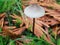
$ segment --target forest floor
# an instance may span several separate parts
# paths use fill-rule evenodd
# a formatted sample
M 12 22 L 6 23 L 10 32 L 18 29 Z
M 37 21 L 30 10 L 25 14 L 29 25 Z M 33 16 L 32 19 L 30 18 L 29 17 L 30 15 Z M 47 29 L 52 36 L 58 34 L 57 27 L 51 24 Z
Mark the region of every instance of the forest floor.
M 3 45 L 38 45 L 36 44 L 41 45 L 60 45 L 60 8 L 59 1 L 57 4 L 56 0 L 43 0 L 39 1 L 39 0 L 38 1 L 36 0 L 36 1 L 37 4 L 43 7 L 44 7 L 45 11 L 45 15 L 41 17 L 36 19 L 35 22 L 36 20 L 34 33 L 33 35 L 32 28 L 33 19 L 32 19 L 28 17 L 23 16 L 19 16 L 19 14 L 15 15 L 17 14 L 11 14 L 10 17 L 7 18 L 6 13 L 4 13 L 0 14 L 0 44 Z M 23 0 L 23 9 L 28 5 L 33 4 L 31 3 L 35 2 L 34 0 L 32 1 L 25 1 Z

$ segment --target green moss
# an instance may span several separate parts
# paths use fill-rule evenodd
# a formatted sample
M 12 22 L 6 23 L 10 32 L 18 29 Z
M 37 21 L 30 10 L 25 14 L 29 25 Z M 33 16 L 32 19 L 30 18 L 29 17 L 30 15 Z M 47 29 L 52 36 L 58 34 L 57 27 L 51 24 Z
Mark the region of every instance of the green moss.
M 56 0 L 57 3 L 60 4 L 60 0 Z
M 57 40 L 57 45 L 60 45 L 60 38 L 58 39 Z
M 15 25 L 18 29 L 19 28 L 21 23 L 22 23 L 22 20 L 18 19 L 16 19 L 16 21 Z
M 2 32 L 2 28 L 0 26 L 0 34 Z

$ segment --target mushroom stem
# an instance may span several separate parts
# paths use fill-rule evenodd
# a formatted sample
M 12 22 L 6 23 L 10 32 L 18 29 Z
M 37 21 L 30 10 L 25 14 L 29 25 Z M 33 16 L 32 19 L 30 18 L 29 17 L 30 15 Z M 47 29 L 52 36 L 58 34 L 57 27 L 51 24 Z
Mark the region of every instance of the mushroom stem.
M 35 18 L 33 18 L 33 33 L 34 35 L 35 24 Z

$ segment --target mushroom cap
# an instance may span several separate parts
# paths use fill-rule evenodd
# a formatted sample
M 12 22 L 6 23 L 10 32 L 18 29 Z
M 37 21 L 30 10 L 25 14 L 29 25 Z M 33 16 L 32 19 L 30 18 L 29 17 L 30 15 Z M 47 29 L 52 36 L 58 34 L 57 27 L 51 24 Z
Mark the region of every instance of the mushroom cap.
M 29 6 L 24 9 L 24 11 L 25 15 L 31 18 L 38 18 L 44 16 L 45 12 L 44 8 L 36 4 L 33 4 Z

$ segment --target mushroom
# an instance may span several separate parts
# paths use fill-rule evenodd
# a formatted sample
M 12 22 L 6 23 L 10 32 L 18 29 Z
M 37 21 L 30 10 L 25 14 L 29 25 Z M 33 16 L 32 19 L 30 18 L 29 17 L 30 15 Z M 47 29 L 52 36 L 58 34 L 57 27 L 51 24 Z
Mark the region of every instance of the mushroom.
M 33 18 L 33 34 L 34 32 L 35 20 L 35 18 L 38 18 L 44 16 L 45 12 L 44 8 L 36 4 L 33 4 L 29 6 L 24 9 L 24 14 L 29 17 L 32 18 Z

